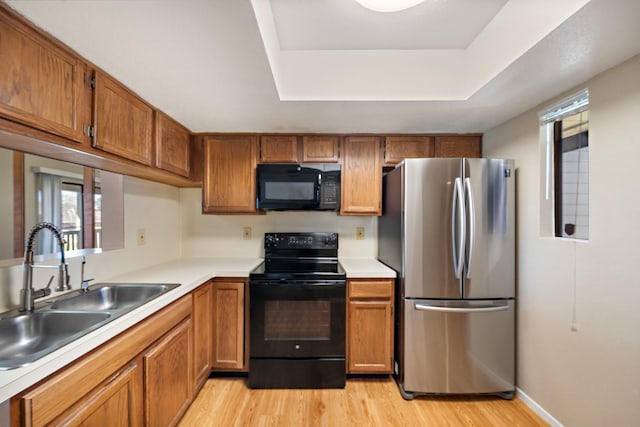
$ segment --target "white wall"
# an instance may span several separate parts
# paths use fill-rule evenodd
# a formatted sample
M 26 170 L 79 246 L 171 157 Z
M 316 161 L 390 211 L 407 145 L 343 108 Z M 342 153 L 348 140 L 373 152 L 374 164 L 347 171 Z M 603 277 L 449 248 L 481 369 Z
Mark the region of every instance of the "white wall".
M 124 177 L 124 207 L 125 211 L 124 226 L 124 249 L 115 250 L 97 254 L 87 255 L 87 263 L 85 269 L 85 278 L 95 278 L 95 282 L 104 281 L 123 273 L 180 257 L 181 251 L 181 235 L 180 190 L 174 187 L 130 177 Z M 22 285 L 22 265 L 0 268 L 0 311 L 6 310 L 17 305 L 19 301 L 19 291 Z M 72 288 L 78 288 L 80 279 L 80 258 L 70 258 L 69 262 Z M 51 271 L 37 268 L 34 272 L 34 287 L 39 288 L 46 284 Z M 147 241 L 144 246 L 137 245 L 136 233 L 139 228 L 145 228 Z
M 551 104 L 553 100 L 485 133 L 482 147 L 486 156 L 515 158 L 517 167 L 518 257 L 518 305 L 517 386 L 565 426 L 635 426 L 640 424 L 640 283 L 636 269 L 640 261 L 640 187 L 637 176 L 640 148 L 640 55 L 623 64 L 603 73 L 585 84 L 590 90 L 590 241 L 583 243 L 540 237 L 540 167 L 537 110 Z M 576 332 L 571 330 L 575 312 Z
M 333 212 L 269 212 L 264 215 L 202 215 L 201 189 L 181 189 L 183 225 L 182 235 L 183 257 L 263 257 L 264 232 L 273 232 L 326 231 L 339 233 L 339 257 L 368 257 L 375 258 L 377 254 L 377 217 L 340 216 Z M 356 227 L 365 227 L 365 240 L 355 240 Z M 242 235 L 243 227 L 251 227 L 252 235 L 250 240 L 243 240 Z

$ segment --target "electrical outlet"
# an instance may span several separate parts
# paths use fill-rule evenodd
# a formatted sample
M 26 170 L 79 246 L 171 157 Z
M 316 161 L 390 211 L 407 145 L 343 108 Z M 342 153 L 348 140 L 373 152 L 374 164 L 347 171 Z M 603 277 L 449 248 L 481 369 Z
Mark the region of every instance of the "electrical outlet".
M 137 244 L 140 245 L 145 245 L 146 243 L 146 232 L 144 228 L 142 228 L 137 230 Z
M 364 240 L 365 236 L 365 231 L 364 227 L 356 227 L 356 240 Z
M 252 231 L 251 227 L 244 227 L 243 230 L 243 239 L 246 240 L 250 240 Z

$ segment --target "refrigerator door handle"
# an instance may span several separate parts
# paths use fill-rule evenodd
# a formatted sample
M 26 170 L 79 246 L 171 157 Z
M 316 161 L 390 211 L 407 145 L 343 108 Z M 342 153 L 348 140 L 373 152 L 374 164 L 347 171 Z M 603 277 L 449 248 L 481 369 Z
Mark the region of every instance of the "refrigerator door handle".
M 476 228 L 475 217 L 475 209 L 474 196 L 470 178 L 466 177 L 464 182 L 467 199 L 467 204 L 468 208 L 467 213 L 467 218 L 469 222 L 469 240 L 468 245 L 469 245 L 465 268 L 466 272 L 466 278 L 470 279 L 471 265 L 473 258 L 473 252 L 475 241 Z
M 453 313 L 468 313 L 491 312 L 503 311 L 509 309 L 509 305 L 504 305 L 496 306 L 494 305 L 482 307 L 467 308 L 451 307 L 446 307 L 427 305 L 416 303 L 414 305 L 415 310 L 424 311 L 444 312 Z
M 464 247 L 466 228 L 465 220 L 463 187 L 461 177 L 455 179 L 453 192 L 451 218 L 451 234 L 452 242 L 453 264 L 456 279 L 460 279 L 463 267 L 463 259 L 465 251 Z M 456 231 L 456 224 L 458 225 L 458 229 Z M 456 234 L 458 238 L 456 242 Z

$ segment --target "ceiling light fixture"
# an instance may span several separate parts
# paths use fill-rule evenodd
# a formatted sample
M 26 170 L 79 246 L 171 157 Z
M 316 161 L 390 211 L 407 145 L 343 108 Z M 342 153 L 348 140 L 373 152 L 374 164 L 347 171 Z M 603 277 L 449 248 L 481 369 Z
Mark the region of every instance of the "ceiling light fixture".
M 395 12 L 407 9 L 415 6 L 425 1 L 423 0 L 355 0 L 362 6 L 373 11 L 380 12 Z

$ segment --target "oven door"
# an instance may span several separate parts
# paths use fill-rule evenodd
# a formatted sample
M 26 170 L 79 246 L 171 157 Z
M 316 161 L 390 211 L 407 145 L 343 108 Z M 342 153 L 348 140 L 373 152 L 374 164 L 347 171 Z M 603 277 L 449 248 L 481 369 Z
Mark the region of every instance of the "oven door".
M 250 358 L 308 358 L 345 357 L 345 304 L 346 287 L 344 281 L 301 282 L 291 281 L 250 281 Z

